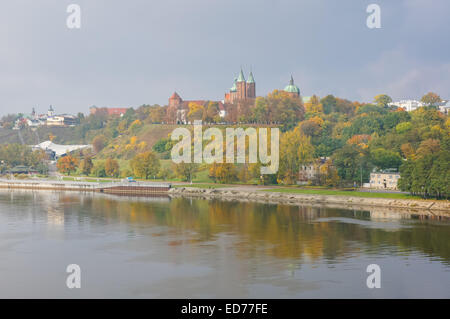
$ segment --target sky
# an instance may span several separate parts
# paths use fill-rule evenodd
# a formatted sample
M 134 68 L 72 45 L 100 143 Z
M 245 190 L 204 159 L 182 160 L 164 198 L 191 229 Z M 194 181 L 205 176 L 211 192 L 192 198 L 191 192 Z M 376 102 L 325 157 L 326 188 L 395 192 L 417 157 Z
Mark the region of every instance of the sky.
M 221 100 L 242 67 L 246 76 L 252 69 L 256 82 L 257 96 L 263 96 L 275 89 L 283 89 L 292 74 L 303 96 L 332 94 L 336 96 L 363 102 L 371 102 L 374 96 L 381 93 L 388 94 L 395 100 L 410 98 L 417 99 L 429 91 L 437 92 L 444 99 L 450 99 L 450 0 L 177 0 L 3 0 L 0 9 L 0 115 L 19 112 L 30 113 L 33 106 L 40 113 L 45 113 L 49 105 L 53 105 L 57 113 L 87 113 L 92 105 L 100 107 L 137 107 L 143 104 L 167 104 L 169 96 L 176 90 L 183 99 Z M 381 29 L 369 29 L 365 23 L 369 14 L 365 9 L 373 2 L 381 7 Z M 81 29 L 69 29 L 65 23 L 69 15 L 66 11 L 69 4 L 78 4 L 81 9 Z

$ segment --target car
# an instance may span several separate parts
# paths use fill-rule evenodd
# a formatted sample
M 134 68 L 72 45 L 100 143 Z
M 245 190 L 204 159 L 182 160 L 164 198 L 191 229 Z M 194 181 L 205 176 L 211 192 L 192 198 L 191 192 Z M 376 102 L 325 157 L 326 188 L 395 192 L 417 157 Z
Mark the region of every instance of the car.
M 132 183 L 130 182 L 136 182 L 136 179 L 135 181 L 133 177 L 128 177 L 123 181 L 128 182 Z

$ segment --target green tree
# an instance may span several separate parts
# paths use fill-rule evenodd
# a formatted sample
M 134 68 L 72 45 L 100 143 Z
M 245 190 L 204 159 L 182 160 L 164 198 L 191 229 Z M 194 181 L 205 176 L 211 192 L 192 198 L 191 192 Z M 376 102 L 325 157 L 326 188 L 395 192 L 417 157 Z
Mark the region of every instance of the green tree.
M 166 167 L 161 167 L 158 173 L 157 177 L 161 179 L 166 180 L 172 178 L 173 174 L 172 170 L 170 168 Z
M 403 134 L 410 131 L 413 127 L 411 123 L 412 122 L 401 122 L 403 123 L 399 123 L 396 127 L 396 132 L 399 134 Z
M 322 104 L 323 108 L 325 114 L 329 114 L 336 111 L 337 100 L 336 99 L 333 95 L 327 95 L 327 96 L 321 99 L 320 102 Z
M 370 153 L 371 160 L 374 165 L 381 169 L 394 168 L 398 169 L 402 163 L 402 159 L 400 155 L 398 153 L 382 148 L 373 149 Z
M 389 96 L 385 94 L 382 94 L 375 96 L 374 101 L 379 107 L 384 107 L 384 108 L 388 107 L 388 104 L 392 102 L 392 98 Z
M 105 162 L 103 161 L 96 161 L 92 170 L 93 175 L 97 177 L 106 177 Z
M 448 199 L 450 196 L 450 163 L 448 159 L 450 158 L 450 139 L 446 138 L 439 149 L 431 152 L 422 152 L 417 158 L 406 161 L 400 168 L 401 177 L 398 182 L 398 187 L 404 191 L 408 191 L 413 194 L 422 196 L 425 198 L 433 197 L 438 199 L 443 198 Z
M 177 177 L 181 179 L 183 181 L 192 181 L 195 177 L 197 173 L 199 168 L 198 164 L 194 163 L 185 163 L 184 162 L 177 164 L 173 164 L 173 169 Z
M 363 178 L 363 182 L 368 180 L 368 177 L 370 173 L 370 167 L 365 152 L 357 145 L 351 144 L 347 144 L 333 154 L 333 162 L 337 169 L 340 178 L 345 181 L 359 182 L 361 179 L 361 173 Z

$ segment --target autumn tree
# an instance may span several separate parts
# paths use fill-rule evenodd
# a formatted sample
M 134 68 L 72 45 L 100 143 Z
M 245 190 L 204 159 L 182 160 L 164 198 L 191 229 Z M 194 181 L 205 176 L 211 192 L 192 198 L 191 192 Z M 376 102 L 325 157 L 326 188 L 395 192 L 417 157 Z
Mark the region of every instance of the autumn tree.
M 88 156 L 87 156 L 81 161 L 79 169 L 81 173 L 85 175 L 90 175 L 92 171 L 94 165 L 92 159 L 92 157 Z
M 136 176 L 140 178 L 148 179 L 157 175 L 159 171 L 160 167 L 160 162 L 156 154 L 151 151 L 146 152 L 137 155 L 132 159 L 130 164 L 133 171 Z
M 209 175 L 214 181 L 218 181 L 220 183 L 230 183 L 236 180 L 237 178 L 237 173 L 235 165 L 231 163 L 214 163 L 210 165 L 209 174 Z
M 210 101 L 207 106 L 206 111 L 205 121 L 208 123 L 217 122 L 220 120 L 219 112 L 220 112 L 219 106 L 218 102 L 214 102 Z
M 120 176 L 120 169 L 118 161 L 114 159 L 110 158 L 108 158 L 105 163 L 105 172 L 107 176 L 112 177 L 116 177 Z
M 182 162 L 178 164 L 173 164 L 173 170 L 175 173 L 175 175 L 183 181 L 192 181 L 195 177 L 199 169 L 199 168 L 198 164 L 194 163 L 188 163 Z
M 313 95 L 309 100 L 309 101 L 304 104 L 305 109 L 307 116 L 308 114 L 313 116 L 316 114 L 324 113 L 322 112 L 324 111 L 322 103 L 320 103 L 319 97 L 315 95 Z
M 435 139 L 428 139 L 423 141 L 422 141 L 418 149 L 417 150 L 416 155 L 419 157 L 423 157 L 429 154 L 433 154 L 439 152 L 440 150 L 440 141 Z
M 303 120 L 305 111 L 302 100 L 299 98 L 293 97 L 283 91 L 275 90 L 271 93 L 268 96 L 262 99 L 257 99 L 257 106 L 260 110 L 265 109 L 266 111 L 265 122 L 269 124 L 278 124 L 284 132 L 296 126 L 299 121 Z
M 98 135 L 93 139 L 92 143 L 93 149 L 95 153 L 97 153 L 104 149 L 107 143 L 107 138 L 103 135 Z
M 187 116 L 188 121 L 192 123 L 196 120 L 200 120 L 204 119 L 205 111 L 203 106 L 199 104 L 192 102 L 190 103 L 189 104 L 189 110 Z
M 283 183 L 288 184 L 294 184 L 297 180 L 300 165 L 310 163 L 314 157 L 314 148 L 311 143 L 311 139 L 303 133 L 300 127 L 297 127 L 292 131 L 285 132 L 281 137 L 280 144 L 280 162 L 278 174 L 278 180 Z
M 331 159 L 327 159 L 319 168 L 319 184 L 322 185 L 330 187 L 335 187 L 339 185 L 340 179 L 337 170 L 333 164 Z
M 148 117 L 146 121 L 149 123 L 161 123 L 164 121 L 166 110 L 164 107 L 156 106 L 150 109 Z
M 133 121 L 130 126 L 129 129 L 132 134 L 136 134 L 138 131 L 142 126 L 142 122 L 138 119 L 134 121 Z
M 324 123 L 323 119 L 317 116 L 315 116 L 311 118 L 300 123 L 300 126 L 303 133 L 308 136 L 317 136 L 321 133 Z
M 172 170 L 168 167 L 161 167 L 157 175 L 158 178 L 165 180 L 172 178 L 173 174 Z
M 251 176 L 249 170 L 249 165 L 247 164 L 243 164 L 239 169 L 237 175 L 237 179 L 241 182 L 246 183 L 250 180 Z
M 421 102 L 428 106 L 437 107 L 442 101 L 441 97 L 437 94 L 432 92 L 430 92 L 426 94 L 421 98 Z
M 62 157 L 58 160 L 57 165 L 57 167 L 58 171 L 64 174 L 71 175 L 71 173 L 76 171 L 79 162 L 77 158 L 70 156 L 72 155 L 69 155 Z
M 414 159 L 415 157 L 415 151 L 413 147 L 410 143 L 406 143 L 401 145 L 401 151 L 403 155 L 406 159 Z

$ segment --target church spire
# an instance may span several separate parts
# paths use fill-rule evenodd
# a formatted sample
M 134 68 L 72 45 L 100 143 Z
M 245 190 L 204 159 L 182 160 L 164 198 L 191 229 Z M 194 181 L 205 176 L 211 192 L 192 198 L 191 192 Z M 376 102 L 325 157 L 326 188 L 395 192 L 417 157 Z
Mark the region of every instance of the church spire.
M 255 82 L 252 72 L 250 72 L 247 82 L 248 83 L 255 83 Z
M 245 79 L 242 68 L 241 68 L 237 81 L 238 82 L 245 82 Z

